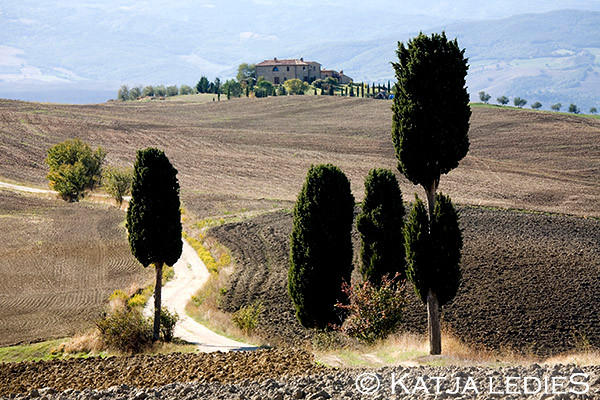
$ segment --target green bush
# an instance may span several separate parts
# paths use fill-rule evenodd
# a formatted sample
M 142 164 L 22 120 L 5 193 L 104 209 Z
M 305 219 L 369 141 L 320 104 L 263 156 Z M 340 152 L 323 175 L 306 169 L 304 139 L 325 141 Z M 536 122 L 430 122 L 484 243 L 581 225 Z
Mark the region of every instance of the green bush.
M 396 330 L 402 321 L 403 311 L 406 304 L 406 299 L 404 287 L 404 281 L 400 281 L 398 273 L 394 278 L 390 279 L 388 275 L 383 277 L 379 286 L 375 286 L 368 280 L 359 285 L 351 286 L 345 283 L 343 289 L 351 301 L 349 305 L 340 304 L 336 305 L 341 309 L 346 310 L 349 314 L 341 328 L 343 332 L 364 342 L 371 343 L 385 338 Z
M 232 315 L 232 322 L 241 330 L 248 335 L 252 334 L 258 325 L 260 316 L 262 312 L 263 308 L 262 304 L 258 301 L 257 301 L 249 305 L 242 307 Z
M 130 194 L 133 177 L 133 168 L 108 167 L 103 171 L 102 178 L 102 186 L 105 191 L 115 199 L 120 207 L 122 204 L 124 195 Z
M 150 347 L 152 342 L 152 328 L 139 309 L 132 309 L 128 307 L 121 307 L 112 311 L 97 321 L 96 324 L 100 332 L 103 343 L 107 348 L 120 351 L 126 353 L 139 353 Z
M 69 139 L 50 147 L 47 151 L 47 156 L 45 161 L 49 168 L 49 172 L 47 178 L 50 182 L 50 186 L 60 194 L 63 199 L 71 201 L 77 201 L 84 196 L 85 190 L 92 189 L 99 183 L 101 179 L 102 165 L 106 156 L 106 152 L 100 147 L 94 152 L 88 144 L 78 139 Z
M 160 317 L 160 335 L 161 339 L 165 342 L 172 342 L 174 335 L 174 329 L 176 324 L 179 319 L 179 315 L 175 312 L 171 313 L 166 307 L 162 307 Z

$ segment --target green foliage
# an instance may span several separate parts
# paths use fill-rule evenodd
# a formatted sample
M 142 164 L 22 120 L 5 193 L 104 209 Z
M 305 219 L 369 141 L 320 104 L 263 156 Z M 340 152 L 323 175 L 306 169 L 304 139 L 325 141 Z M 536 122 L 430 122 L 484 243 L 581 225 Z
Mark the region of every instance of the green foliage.
M 221 83 L 220 78 L 216 77 L 214 81 L 213 83 L 212 81 L 213 87 L 213 93 L 216 94 L 220 94 L 221 92 Z
M 171 313 L 166 307 L 162 307 L 160 315 L 160 337 L 162 341 L 167 342 L 172 342 L 174 335 L 174 329 L 176 324 L 179 319 L 179 315 L 175 312 Z
M 140 310 L 127 307 L 119 307 L 95 322 L 102 337 L 102 340 L 106 347 L 126 353 L 138 353 L 143 351 L 151 345 L 152 331 L 149 323 L 143 316 Z
M 84 196 L 85 190 L 92 189 L 101 182 L 102 165 L 106 156 L 106 152 L 100 147 L 94 152 L 88 144 L 78 139 L 68 139 L 47 149 L 47 156 L 45 161 L 49 168 L 49 172 L 47 178 L 50 182 L 50 186 L 60 194 L 63 199 L 71 201 L 77 201 Z
M 520 108 L 524 106 L 527 102 L 528 101 L 519 97 L 515 97 L 513 100 L 513 104 L 517 107 Z
M 503 95 L 504 96 L 499 97 L 496 99 L 499 104 L 504 105 L 508 104 L 509 100 L 509 98 Z
M 279 85 L 277 89 L 277 95 L 283 96 L 287 94 L 286 89 L 284 85 Z
M 481 101 L 487 104 L 491 97 L 491 95 L 490 95 L 484 91 L 480 91 L 479 93 L 479 97 Z
M 259 323 L 260 316 L 263 310 L 263 306 L 260 301 L 256 301 L 253 303 L 242 307 L 232 315 L 232 322 L 241 330 L 247 335 L 251 335 L 257 327 Z
M 340 329 L 347 334 L 369 344 L 386 338 L 389 334 L 394 333 L 402 322 L 403 313 L 406 303 L 406 299 L 403 281 L 397 274 L 392 280 L 387 276 L 383 277 L 379 285 L 375 285 L 368 281 L 356 286 L 350 286 L 344 282 L 343 290 L 350 300 L 349 305 L 338 304 L 338 307 L 348 312 L 348 316 Z
M 589 111 L 590 114 L 596 114 L 598 111 L 596 107 L 591 107 Z
M 572 102 L 569 106 L 568 111 L 571 113 L 578 114 L 580 113 L 580 109 L 574 104 Z
M 313 87 L 321 89 L 324 83 L 324 80 L 320 79 L 316 79 L 312 84 Z
M 301 80 L 297 79 L 290 79 L 285 82 L 284 83 L 283 85 L 289 94 L 296 95 L 302 95 L 308 90 L 309 86 L 307 82 L 302 82 Z
M 179 95 L 188 95 L 193 93 L 193 89 L 188 85 L 184 85 L 186 84 L 182 85 L 181 85 L 179 89 Z
M 155 95 L 154 87 L 150 85 L 146 86 L 145 86 L 142 92 L 142 96 L 145 97 L 149 96 L 151 97 Z
M 444 34 L 433 34 L 429 37 L 421 33 L 405 45 L 399 42 L 397 51 L 398 63 L 392 63 L 397 78 L 396 91 L 393 101 L 393 123 L 392 134 L 398 162 L 398 169 L 414 184 L 420 184 L 427 189 L 434 183 L 438 182 L 441 174 L 445 174 L 457 167 L 459 162 L 467 153 L 469 149 L 468 129 L 471 112 L 465 81 L 468 67 L 466 59 L 456 40 L 450 42 Z
M 155 96 L 163 97 L 167 95 L 167 90 L 165 86 L 163 85 L 158 85 L 154 87 Z
M 238 83 L 245 82 L 252 87 L 257 78 L 256 72 L 256 68 L 254 64 L 243 63 L 238 66 L 238 72 L 236 76 Z
M 394 276 L 398 272 L 401 280 L 405 279 L 405 259 L 402 230 L 404 225 L 403 219 L 405 214 L 400 187 L 396 178 L 392 171 L 385 169 L 371 169 L 365 181 L 365 196 L 362 206 L 362 210 L 357 219 L 357 227 L 361 237 L 361 273 L 364 280 L 368 280 L 377 287 L 384 275 Z
M 438 193 L 431 224 L 424 203 L 417 197 L 404 229 L 405 246 L 407 265 L 407 277 L 413 283 L 415 291 L 422 301 L 426 303 L 428 290 L 432 289 L 436 295 L 441 307 L 453 299 L 458 289 L 461 277 L 460 264 L 462 245 L 462 235 L 458 221 L 458 215 L 449 197 Z
M 133 254 L 144 267 L 154 263 L 165 263 L 171 266 L 177 261 L 181 254 L 182 249 L 181 234 L 181 220 L 179 194 L 179 184 L 176 176 L 177 170 L 173 167 L 164 153 L 156 148 L 148 148 L 138 151 L 134 171 L 132 187 L 132 197 L 127 214 L 127 229 L 129 233 L 129 242 Z
M 534 102 L 531 106 L 531 108 L 536 110 L 541 108 L 542 106 L 542 104 L 541 103 L 536 101 L 537 102 Z
M 274 88 L 273 84 L 268 81 L 264 80 L 258 83 L 257 87 L 265 91 L 267 95 L 272 95 Z
M 339 168 L 330 164 L 310 166 L 306 180 L 298 196 L 293 213 L 293 228 L 290 240 L 290 266 L 288 274 L 288 290 L 296 310 L 296 316 L 302 325 L 309 328 L 325 328 L 329 325 L 342 322 L 337 314 L 335 304 L 343 300 L 342 282 L 349 282 L 352 269 L 352 248 L 351 233 L 353 220 L 354 198 L 351 193 L 349 180 Z
M 561 103 L 558 103 L 551 105 L 551 109 L 555 111 L 559 111 L 561 109 L 562 105 Z
M 125 101 L 129 100 L 130 97 L 129 92 L 129 87 L 126 85 L 122 85 L 118 91 L 118 93 L 117 98 L 120 100 Z
M 105 191 L 115 199 L 120 206 L 122 203 L 124 196 L 130 193 L 133 176 L 133 170 L 130 168 L 108 167 L 103 170 L 102 186 Z
M 136 87 L 134 87 L 130 89 L 129 94 L 129 99 L 132 100 L 136 100 L 141 97 L 142 93 L 142 87 L 140 86 Z
M 242 85 L 234 79 L 231 79 L 226 81 L 223 85 L 223 91 L 229 95 L 231 97 L 239 97 L 241 96 L 243 92 Z
M 179 90 L 177 86 L 175 85 L 171 85 L 173 86 L 168 86 L 166 89 L 167 96 L 174 97 L 172 96 L 176 96 L 179 94 Z
M 202 76 L 196 86 L 196 91 L 197 89 L 198 93 L 208 93 L 209 83 L 209 82 L 206 76 Z

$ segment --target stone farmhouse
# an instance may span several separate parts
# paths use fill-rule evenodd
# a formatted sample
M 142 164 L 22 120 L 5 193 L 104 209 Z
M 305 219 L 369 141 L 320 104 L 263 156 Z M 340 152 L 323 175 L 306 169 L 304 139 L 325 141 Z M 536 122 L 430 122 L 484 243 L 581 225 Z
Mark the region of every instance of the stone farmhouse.
M 275 58 L 271 60 L 266 60 L 256 64 L 256 73 L 257 77 L 263 76 L 268 81 L 274 84 L 283 84 L 286 80 L 293 79 L 298 79 L 310 83 L 317 79 L 324 79 L 328 77 L 333 77 L 337 79 L 339 83 L 344 84 L 352 83 L 352 78 L 344 74 L 343 71 L 338 72 L 334 70 L 322 70 L 320 63 L 313 61 L 306 61 L 302 58 L 298 59 L 279 59 Z

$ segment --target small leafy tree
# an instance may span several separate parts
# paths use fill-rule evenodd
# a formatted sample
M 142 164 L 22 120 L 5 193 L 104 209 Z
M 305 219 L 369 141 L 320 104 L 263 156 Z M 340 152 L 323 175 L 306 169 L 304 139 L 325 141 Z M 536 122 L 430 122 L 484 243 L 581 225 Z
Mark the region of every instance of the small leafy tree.
M 140 86 L 136 87 L 134 87 L 130 89 L 129 94 L 129 99 L 132 100 L 136 100 L 141 97 L 142 93 L 142 87 Z
M 536 101 L 537 102 L 534 102 L 531 106 L 532 109 L 537 110 L 541 108 L 542 106 L 542 104 L 541 103 Z
M 176 96 L 179 94 L 179 90 L 177 86 L 175 85 L 171 85 L 173 86 L 169 86 L 166 88 L 167 94 L 167 96 L 173 97 L 171 96 Z
M 153 336 L 153 340 L 159 340 L 160 330 L 162 272 L 164 263 L 171 266 L 178 260 L 182 252 L 180 203 L 179 196 L 179 184 L 176 176 L 177 170 L 173 167 L 164 153 L 156 148 L 149 148 L 137 151 L 132 188 L 132 196 L 127 213 L 127 228 L 129 236 L 129 242 L 132 253 L 144 267 L 154 264 L 156 272 Z
M 101 182 L 102 166 L 107 153 L 100 147 L 94 152 L 88 144 L 78 139 L 68 139 L 47 149 L 47 156 L 45 161 L 49 168 L 49 172 L 47 178 L 50 182 L 50 187 L 57 191 L 63 199 L 71 201 L 77 201 L 83 198 L 86 190 L 91 190 Z
M 590 114 L 596 114 L 598 111 L 596 107 L 591 107 L 589 111 Z
M 260 81 L 257 86 L 258 88 L 265 91 L 267 96 L 272 95 L 272 94 L 274 90 L 273 84 L 271 82 L 264 80 L 262 81 Z
M 119 206 L 121 206 L 123 201 L 123 197 L 131 192 L 131 186 L 133 178 L 133 172 L 132 168 L 106 167 L 103 172 L 102 185 L 104 190 L 116 200 Z
M 154 87 L 155 95 L 158 96 L 163 97 L 167 95 L 167 90 L 165 86 L 163 85 L 159 85 Z
M 181 85 L 179 89 L 179 94 L 182 95 L 188 95 L 192 93 L 193 91 L 193 89 L 188 85 L 184 85 L 186 84 L 182 85 Z
M 462 244 L 462 235 L 458 221 L 458 216 L 448 196 L 438 194 L 434 212 L 430 219 L 423 203 L 417 196 L 404 229 L 406 260 L 407 260 L 407 277 L 413 283 L 416 293 L 428 309 L 428 320 L 431 354 L 440 354 L 441 348 L 440 314 L 439 309 L 452 300 L 456 294 L 461 280 L 460 264 Z
M 516 107 L 521 108 L 527 103 L 527 100 L 523 99 L 519 97 L 515 97 L 513 100 L 513 103 Z
M 492 96 L 488 94 L 484 91 L 480 91 L 479 93 L 479 97 L 482 102 L 487 104 L 491 97 Z
M 562 104 L 561 103 L 557 103 L 552 105 L 551 104 L 551 109 L 555 111 L 560 111 L 560 110 L 562 106 Z
M 256 69 L 255 64 L 242 63 L 238 67 L 238 72 L 236 76 L 238 83 L 246 82 L 252 88 L 257 79 Z
M 308 83 L 302 81 L 298 79 L 288 79 L 283 85 L 286 89 L 289 94 L 296 95 L 303 95 L 308 88 L 309 87 Z
M 155 92 L 154 91 L 154 87 L 149 85 L 150 86 L 145 86 L 142 92 L 142 96 L 146 97 L 149 96 L 151 97 L 154 96 Z
M 357 218 L 357 227 L 361 237 L 361 266 L 360 270 L 364 280 L 370 281 L 373 285 L 378 286 L 385 275 L 392 276 L 398 274 L 400 280 L 405 280 L 405 259 L 402 230 L 404 224 L 403 219 L 405 214 L 400 187 L 396 178 L 392 171 L 385 169 L 371 169 L 365 181 L 365 195 L 361 212 Z
M 330 325 L 342 323 L 336 307 L 336 303 L 345 303 L 342 282 L 349 282 L 352 269 L 352 245 L 351 234 L 353 219 L 354 199 L 351 193 L 349 180 L 339 168 L 331 164 L 310 166 L 306 180 L 298 196 L 293 213 L 293 226 L 290 242 L 290 265 L 288 273 L 288 290 L 296 311 L 296 317 L 304 327 L 324 329 Z
M 509 100 L 509 98 L 503 95 L 504 96 L 499 97 L 496 99 L 499 104 L 504 105 L 508 104 Z
M 130 97 L 129 92 L 129 87 L 126 85 L 122 85 L 118 91 L 118 96 L 116 97 L 120 100 L 125 101 L 129 100 Z
M 569 106 L 568 111 L 571 113 L 578 114 L 580 113 L 580 109 L 573 103 L 572 102 Z

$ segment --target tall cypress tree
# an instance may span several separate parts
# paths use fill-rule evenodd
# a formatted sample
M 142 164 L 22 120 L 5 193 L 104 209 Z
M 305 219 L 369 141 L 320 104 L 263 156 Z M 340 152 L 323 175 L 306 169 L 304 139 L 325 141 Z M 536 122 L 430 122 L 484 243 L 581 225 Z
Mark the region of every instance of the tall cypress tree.
M 335 307 L 336 303 L 345 301 L 345 296 L 342 291 L 342 283 L 350 281 L 352 266 L 352 247 L 351 234 L 353 219 L 354 199 L 351 193 L 349 180 L 339 168 L 331 164 L 310 166 L 307 177 L 296 202 L 293 213 L 293 228 L 290 240 L 290 266 L 288 274 L 288 290 L 295 307 L 298 320 L 304 327 L 324 329 L 330 324 L 338 324 L 342 322 Z
M 381 279 L 385 275 L 394 276 L 397 272 L 402 280 L 406 278 L 403 230 L 405 210 L 403 204 L 401 191 L 397 180 L 392 171 L 385 169 L 372 169 L 365 180 L 365 195 L 361 212 L 357 218 L 357 227 L 361 237 L 361 273 L 364 279 L 377 286 L 381 283 Z
M 129 242 L 132 253 L 143 266 L 147 267 L 152 264 L 156 270 L 155 299 L 155 310 L 153 332 L 153 340 L 158 340 L 160 328 L 161 295 L 162 279 L 162 269 L 164 264 L 171 266 L 178 260 L 182 252 L 180 203 L 179 196 L 179 184 L 176 176 L 177 170 L 173 167 L 164 153 L 156 148 L 149 148 L 138 151 L 134 168 L 134 174 L 131 199 L 127 213 L 127 227 L 129 238 Z

